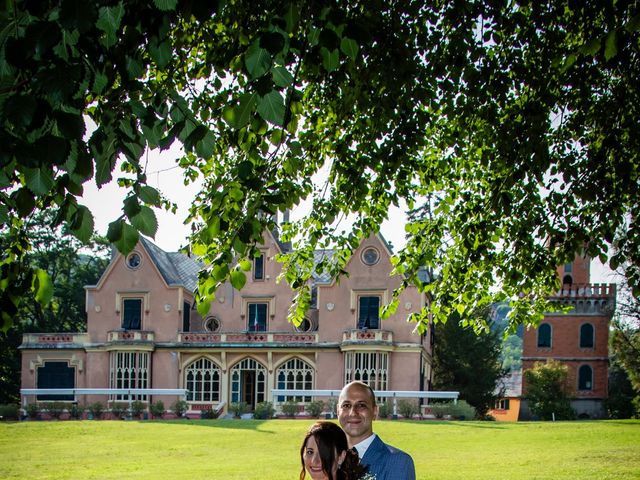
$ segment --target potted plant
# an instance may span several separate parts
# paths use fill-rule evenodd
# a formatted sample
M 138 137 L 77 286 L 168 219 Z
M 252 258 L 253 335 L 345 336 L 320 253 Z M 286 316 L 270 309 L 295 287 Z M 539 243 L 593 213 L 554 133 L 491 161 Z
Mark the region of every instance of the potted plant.
M 150 407 L 150 411 L 154 418 L 163 418 L 163 417 L 165 413 L 165 407 L 164 403 L 160 400 L 156 402 L 151 404 Z
M 134 419 L 140 419 L 141 415 L 142 415 L 146 408 L 144 402 L 143 402 L 139 400 L 136 400 L 131 403 L 131 418 Z
M 184 416 L 188 409 L 188 404 L 186 401 L 182 400 L 177 400 L 171 405 L 171 409 L 175 415 L 179 418 L 181 418 Z
M 90 414 L 92 419 L 99 420 L 102 416 L 104 409 L 104 405 L 100 402 L 94 402 L 88 406 L 88 410 Z

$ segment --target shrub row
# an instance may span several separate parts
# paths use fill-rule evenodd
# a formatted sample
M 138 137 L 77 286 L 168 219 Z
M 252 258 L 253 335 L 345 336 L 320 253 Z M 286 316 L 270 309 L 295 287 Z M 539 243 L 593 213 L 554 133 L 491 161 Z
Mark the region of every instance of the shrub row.
M 59 419 L 66 411 L 71 419 L 81 419 L 86 410 L 89 418 L 97 419 L 101 419 L 104 413 L 109 411 L 113 417 L 117 419 L 123 419 L 127 417 L 130 412 L 132 419 L 138 419 L 142 416 L 146 409 L 145 404 L 140 401 L 135 401 L 131 402 L 131 407 L 129 412 L 129 402 L 115 402 L 111 404 L 111 407 L 108 411 L 105 406 L 102 402 L 95 402 L 90 404 L 85 407 L 75 403 L 70 404 L 66 402 L 55 401 L 53 402 L 33 403 L 29 404 L 25 407 L 25 411 L 28 418 L 33 419 L 38 419 L 41 413 L 45 413 L 55 419 Z M 19 418 L 19 405 L 0 405 L 0 417 L 7 418 Z M 149 412 L 156 418 L 162 418 L 166 412 L 165 405 L 161 400 L 149 405 Z M 183 417 L 188 409 L 188 403 L 183 400 L 177 400 L 171 406 L 171 411 L 178 417 Z M 8 412 L 3 415 L 3 411 Z

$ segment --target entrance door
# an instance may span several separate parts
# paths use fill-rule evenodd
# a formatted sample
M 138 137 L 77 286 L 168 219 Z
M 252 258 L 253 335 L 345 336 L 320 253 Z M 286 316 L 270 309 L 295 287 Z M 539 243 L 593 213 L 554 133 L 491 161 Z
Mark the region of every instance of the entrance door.
M 255 407 L 255 390 L 256 384 L 255 386 L 256 370 L 246 370 L 242 372 L 241 390 L 242 390 L 241 396 L 244 402 L 246 402 L 249 407 L 252 412 Z
M 267 373 L 266 369 L 262 364 L 251 358 L 245 358 L 231 369 L 231 395 L 230 397 L 232 402 L 246 402 L 250 409 L 254 410 L 257 403 L 264 402 L 266 397 L 266 383 Z

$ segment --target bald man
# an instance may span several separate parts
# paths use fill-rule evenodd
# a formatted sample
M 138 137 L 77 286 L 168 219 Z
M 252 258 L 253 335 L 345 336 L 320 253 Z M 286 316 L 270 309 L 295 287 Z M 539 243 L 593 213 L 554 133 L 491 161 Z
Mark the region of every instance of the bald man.
M 346 385 L 341 391 L 337 407 L 337 413 L 339 421 L 347 436 L 349 447 L 356 447 L 361 463 L 368 467 L 370 473 L 375 475 L 376 480 L 415 480 L 415 468 L 412 458 L 406 453 L 383 442 L 373 431 L 373 421 L 379 412 L 375 399 L 375 395 L 371 387 L 361 382 L 353 382 Z

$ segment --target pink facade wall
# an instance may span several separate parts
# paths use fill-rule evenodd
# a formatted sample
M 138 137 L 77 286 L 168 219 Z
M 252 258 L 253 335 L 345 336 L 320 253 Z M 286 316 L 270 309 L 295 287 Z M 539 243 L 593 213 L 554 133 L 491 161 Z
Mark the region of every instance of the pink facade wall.
M 310 311 L 307 317 L 317 321 L 316 330 L 301 332 L 286 319 L 294 294 L 285 282 L 276 283 L 281 267 L 273 258 L 282 251 L 270 232 L 264 235 L 264 278 L 256 281 L 248 271 L 246 286 L 239 292 L 226 283 L 217 292 L 209 313 L 203 319 L 192 309 L 189 332 L 183 332 L 183 301 L 193 304 L 193 295 L 182 286 L 168 285 L 142 242 L 134 249 L 141 257 L 140 265 L 134 269 L 128 268 L 122 255 L 118 253 L 96 286 L 87 288 L 88 331 L 75 349 L 61 349 L 55 358 L 70 359 L 73 354 L 82 360 L 82 368 L 76 367 L 76 388 L 108 388 L 112 372 L 110 362 L 118 352 L 149 352 L 149 388 L 186 388 L 186 370 L 201 358 L 219 368 L 220 396 L 215 402 L 189 402 L 194 411 L 232 403 L 233 372 L 247 382 L 253 373 L 239 369 L 249 357 L 266 371 L 264 400 L 274 400 L 271 390 L 278 387 L 278 370 L 297 358 L 313 371 L 313 389 L 340 389 L 345 381 L 345 352 L 385 352 L 389 359 L 388 390 L 419 390 L 422 358 L 430 358 L 430 344 L 413 331 L 416 325 L 406 322 L 407 316 L 423 307 L 422 297 L 413 286 L 402 293 L 396 314 L 380 322 L 380 329 L 367 331 L 357 330 L 358 295 L 379 295 L 383 301 L 391 301 L 393 291 L 400 283 L 400 279 L 391 277 L 390 252 L 381 237 L 373 236 L 363 242 L 345 269 L 350 273 L 339 281 L 317 286 L 317 310 Z M 35 336 L 24 339 L 22 388 L 34 388 L 36 370 L 28 368 L 38 355 L 44 358 L 45 348 Z M 130 296 L 143 298 L 144 308 L 140 332 L 122 329 L 122 299 Z M 267 332 L 248 332 L 247 304 L 253 302 L 268 303 Z M 375 248 L 379 255 L 379 261 L 373 266 L 366 265 L 361 254 L 366 248 Z M 218 320 L 219 330 L 206 332 L 203 324 L 212 316 Z M 86 403 L 106 400 L 105 395 L 77 399 Z M 174 399 L 159 397 L 168 405 Z

